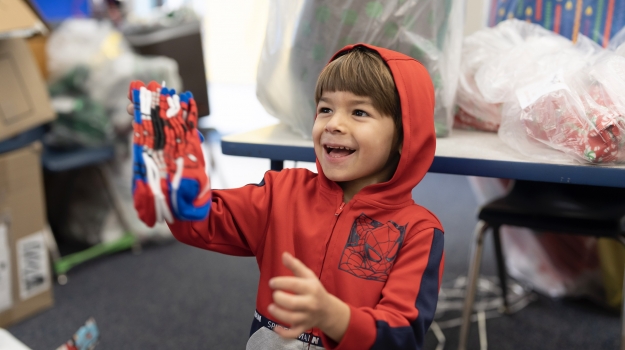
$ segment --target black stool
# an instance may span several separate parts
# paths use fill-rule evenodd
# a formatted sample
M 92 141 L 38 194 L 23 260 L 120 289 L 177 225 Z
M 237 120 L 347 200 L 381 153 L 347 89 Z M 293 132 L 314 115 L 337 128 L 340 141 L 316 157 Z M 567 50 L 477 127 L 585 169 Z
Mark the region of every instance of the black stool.
M 567 234 L 573 234 L 598 237 L 609 237 L 625 244 L 625 188 L 616 188 L 526 181 L 518 180 L 508 194 L 483 206 L 478 214 L 479 220 L 475 230 L 475 244 L 470 263 L 458 350 L 465 350 L 471 323 L 471 317 L 483 250 L 484 239 L 489 227 L 493 230 L 497 267 L 503 296 L 504 310 L 508 311 L 506 278 L 507 274 L 502 248 L 499 228 L 503 225 L 524 227 L 536 230 Z M 625 350 L 625 323 L 622 316 L 621 337 L 621 350 Z M 622 315 L 625 308 L 625 293 L 623 293 Z

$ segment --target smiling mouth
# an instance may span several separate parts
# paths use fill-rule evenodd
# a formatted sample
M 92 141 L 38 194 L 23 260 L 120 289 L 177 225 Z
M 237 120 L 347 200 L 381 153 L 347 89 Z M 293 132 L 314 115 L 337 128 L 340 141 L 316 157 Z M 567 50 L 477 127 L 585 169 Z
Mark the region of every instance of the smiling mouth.
M 344 157 L 350 155 L 355 152 L 355 150 L 348 147 L 338 146 L 329 146 L 325 145 L 324 148 L 329 156 L 333 158 L 337 158 Z

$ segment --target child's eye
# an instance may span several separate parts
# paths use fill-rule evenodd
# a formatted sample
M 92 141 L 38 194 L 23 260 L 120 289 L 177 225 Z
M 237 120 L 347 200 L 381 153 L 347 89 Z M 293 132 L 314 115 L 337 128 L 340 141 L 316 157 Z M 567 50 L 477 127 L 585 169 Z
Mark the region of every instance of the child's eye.
M 370 115 L 366 112 L 362 110 L 356 110 L 352 113 L 356 116 L 362 117 L 367 116 L 368 116 Z
M 329 113 L 332 111 L 330 109 L 325 107 L 322 107 L 318 109 L 318 114 L 322 114 Z

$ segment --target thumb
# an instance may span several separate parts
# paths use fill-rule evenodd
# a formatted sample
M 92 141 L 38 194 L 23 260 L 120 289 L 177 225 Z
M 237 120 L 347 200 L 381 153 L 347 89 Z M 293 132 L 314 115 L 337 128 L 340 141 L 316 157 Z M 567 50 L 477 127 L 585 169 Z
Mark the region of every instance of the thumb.
M 282 259 L 284 266 L 288 268 L 296 277 L 309 278 L 317 278 L 316 274 L 311 270 L 303 263 L 298 259 L 293 256 L 287 252 L 283 252 Z

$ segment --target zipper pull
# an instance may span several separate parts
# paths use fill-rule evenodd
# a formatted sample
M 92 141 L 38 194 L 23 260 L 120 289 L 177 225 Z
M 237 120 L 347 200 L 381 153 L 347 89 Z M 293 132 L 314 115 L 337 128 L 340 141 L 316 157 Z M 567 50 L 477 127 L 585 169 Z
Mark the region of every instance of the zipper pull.
M 343 201 L 340 206 L 335 213 L 335 216 L 339 216 L 341 213 L 345 205 L 345 204 Z

